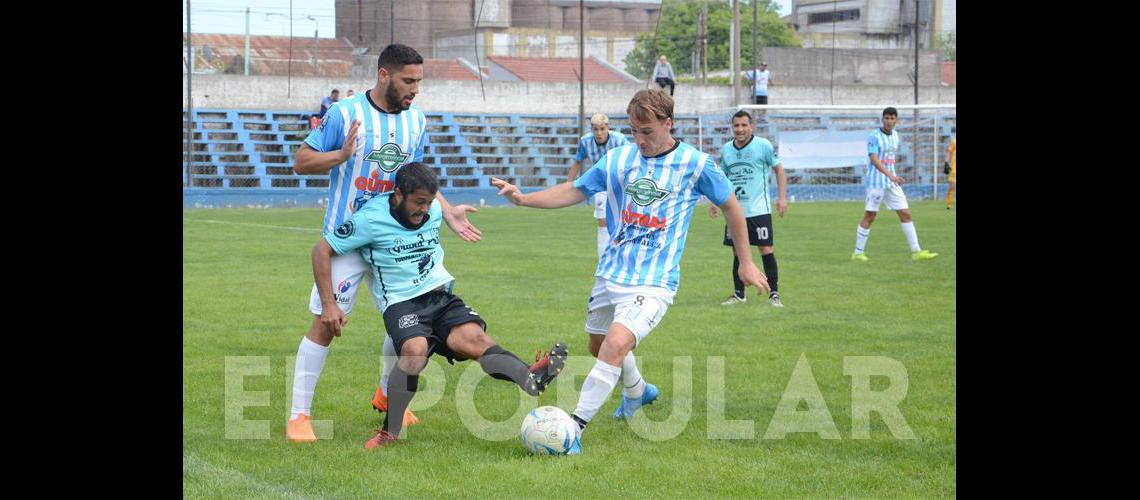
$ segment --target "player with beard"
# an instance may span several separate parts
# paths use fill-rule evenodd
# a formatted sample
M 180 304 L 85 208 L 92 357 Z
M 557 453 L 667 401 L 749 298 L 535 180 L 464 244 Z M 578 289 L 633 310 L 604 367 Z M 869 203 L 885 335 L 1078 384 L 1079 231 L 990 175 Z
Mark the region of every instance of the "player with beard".
M 327 235 L 346 221 L 370 199 L 393 189 L 397 172 L 404 165 L 422 160 L 426 142 L 426 116 L 412 104 L 423 78 L 423 59 L 414 49 L 405 45 L 391 44 L 382 51 L 378 59 L 377 83 L 372 89 L 338 101 L 332 105 L 316 130 L 312 131 L 296 153 L 294 169 L 299 175 L 329 174 L 328 201 L 321 231 Z M 311 442 L 316 440 L 310 420 L 313 395 L 333 337 L 340 335 L 340 329 L 333 331 L 319 321 L 325 309 L 315 284 L 311 291 L 309 307 L 313 320 L 297 351 L 290 418 L 286 430 L 288 441 Z M 347 316 L 351 311 L 362 281 L 371 281 L 367 265 L 358 253 L 352 252 L 332 258 L 332 271 L 335 303 Z M 443 220 L 463 240 L 473 242 L 481 240 L 481 232 L 468 221 L 466 213 L 477 210 L 467 205 L 450 206 L 439 194 Z M 383 350 L 384 358 L 380 381 L 372 399 L 373 407 L 380 411 L 387 411 L 386 379 L 394 368 L 396 352 L 391 341 L 386 339 Z M 409 412 L 406 417 L 409 423 L 416 423 L 417 419 Z
M 337 304 L 333 289 L 332 260 L 337 255 L 360 254 L 367 263 L 376 286 L 369 287 L 382 312 L 388 337 L 395 343 L 399 353 L 398 362 L 387 382 L 389 409 L 381 431 L 364 445 L 367 449 L 384 446 L 397 440 L 403 426 L 405 411 L 418 388 L 418 375 L 434 352 L 444 356 L 450 361 L 477 359 L 483 370 L 494 378 L 514 382 L 532 396 L 538 396 L 563 369 L 567 353 L 565 345 L 557 342 L 546 356 L 530 366 L 499 346 L 485 332 L 487 323 L 457 296 L 448 291 L 448 286 L 454 279 L 443 266 L 444 252 L 438 235 L 443 211 L 436 199 L 438 184 L 431 170 L 419 162 L 402 167 L 395 177 L 395 191 L 381 195 L 364 206 L 330 234 L 326 233 L 313 248 L 312 261 L 314 275 L 323 307 L 319 323 L 337 335 L 347 319 Z

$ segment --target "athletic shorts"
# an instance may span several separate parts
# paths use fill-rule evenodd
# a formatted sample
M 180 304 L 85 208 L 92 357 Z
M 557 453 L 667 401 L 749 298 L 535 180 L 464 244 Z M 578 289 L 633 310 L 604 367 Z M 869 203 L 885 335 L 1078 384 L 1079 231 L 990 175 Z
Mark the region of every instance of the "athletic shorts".
M 774 242 L 772 228 L 772 218 L 771 214 L 763 214 L 761 215 L 745 218 L 749 237 L 749 246 L 773 246 Z M 723 244 L 726 246 L 733 246 L 729 227 L 726 224 Z
M 338 305 L 346 316 L 350 314 L 362 282 L 366 280 L 370 289 L 373 285 L 372 280 L 372 274 L 366 262 L 358 251 L 354 251 L 341 255 L 332 255 L 331 260 L 331 276 L 334 296 Z M 315 282 L 311 292 L 309 308 L 310 312 L 316 315 L 323 314 L 322 302 Z M 373 296 L 373 302 L 380 311 L 380 305 Z
M 877 212 L 881 203 L 885 201 L 886 205 L 889 210 L 901 210 L 909 208 L 905 195 L 901 187 L 897 185 L 885 188 L 866 188 L 866 202 L 865 211 Z
M 591 334 L 607 334 L 611 323 L 621 323 L 635 335 L 635 347 L 658 325 L 672 302 L 674 294 L 661 287 L 620 285 L 597 277 L 588 304 L 588 310 L 585 331 Z
M 594 218 L 603 220 L 606 218 L 605 211 L 607 196 L 605 192 L 598 192 L 593 196 L 594 212 Z
M 397 353 L 401 352 L 403 343 L 409 339 L 416 337 L 425 337 L 429 345 L 428 357 L 435 352 L 442 355 L 452 364 L 457 360 L 461 361 L 469 359 L 449 349 L 446 342 L 452 328 L 470 322 L 477 322 L 485 332 L 487 327 L 483 319 L 457 296 L 442 289 L 436 289 L 409 300 L 390 305 L 383 315 L 385 328 L 393 340 Z
M 753 96 L 754 100 L 754 104 L 759 105 L 764 105 L 768 104 L 768 96 L 766 95 L 762 96 L 756 95 L 757 96 Z

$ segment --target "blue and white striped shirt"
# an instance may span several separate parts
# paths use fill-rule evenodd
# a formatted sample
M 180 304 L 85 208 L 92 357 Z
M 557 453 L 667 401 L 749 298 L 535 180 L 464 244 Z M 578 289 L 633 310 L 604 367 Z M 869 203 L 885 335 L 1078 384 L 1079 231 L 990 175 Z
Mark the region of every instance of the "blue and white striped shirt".
M 893 175 L 897 175 L 895 169 L 896 156 L 901 146 L 900 134 L 894 130 L 888 135 L 884 134 L 881 128 L 876 128 L 868 138 L 865 183 L 865 188 L 880 188 L 897 187 L 895 183 L 891 181 L 876 168 L 871 161 L 870 154 L 877 154 L 880 163 Z
M 598 146 L 592 133 L 581 137 L 578 146 L 577 153 L 574 160 L 582 163 L 582 173 L 589 169 L 607 152 L 617 147 L 630 144 L 624 135 L 617 131 L 611 130 L 605 144 Z
M 680 278 L 680 264 L 694 207 L 703 195 L 720 206 L 732 195 L 732 184 L 710 156 L 687 144 L 678 141 L 674 149 L 652 158 L 643 157 L 634 143 L 610 150 L 595 167 L 573 183 L 589 198 L 598 192 L 606 192 L 606 218 L 610 241 L 597 265 L 595 276 L 618 284 L 630 286 L 656 286 L 676 293 Z
M 355 156 L 329 170 L 328 200 L 322 230 L 326 234 L 337 228 L 367 201 L 379 194 L 393 190 L 396 171 L 407 163 L 422 161 L 426 142 L 426 116 L 414 106 L 395 114 L 385 112 L 372 103 L 366 91 L 333 103 L 317 129 L 313 130 L 304 142 L 315 151 L 324 152 L 340 150 L 353 120 L 362 121 L 357 133 Z

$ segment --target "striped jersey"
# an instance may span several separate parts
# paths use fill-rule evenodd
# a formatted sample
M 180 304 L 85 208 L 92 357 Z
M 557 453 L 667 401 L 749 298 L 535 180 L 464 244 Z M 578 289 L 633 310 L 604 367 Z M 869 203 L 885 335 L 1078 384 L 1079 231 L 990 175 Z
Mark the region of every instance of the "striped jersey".
M 582 173 L 591 168 L 602 157 L 609 151 L 617 147 L 625 145 L 630 143 L 622 133 L 611 130 L 605 144 L 598 145 L 595 140 L 593 134 L 589 134 L 581 137 L 578 146 L 577 153 L 574 159 L 582 164 Z
M 866 162 L 867 172 L 865 176 L 865 188 L 879 188 L 896 187 L 897 185 L 876 169 L 870 159 L 870 154 L 877 154 L 881 164 L 886 169 L 893 175 L 897 175 L 895 168 L 896 156 L 901 146 L 901 138 L 897 130 L 892 130 L 890 135 L 884 134 L 881 128 L 877 128 L 868 136 L 867 151 L 868 156 Z
M 752 136 L 744 147 L 737 148 L 734 141 L 729 141 L 720 148 L 720 166 L 734 186 L 734 193 L 743 208 L 745 217 L 752 217 L 771 213 L 769 186 L 768 179 L 775 165 L 781 164 L 772 144 L 765 138 Z
M 417 228 L 405 226 L 394 217 L 389 202 L 392 192 L 388 192 L 367 203 L 333 231 L 325 234 L 324 238 L 338 255 L 357 250 L 371 269 L 373 282 L 369 287 L 383 313 L 390 305 L 412 299 L 450 282 L 454 279 L 443 266 L 444 251 L 440 243 L 439 232 L 442 219 L 442 210 L 438 200 L 433 201 L 426 217 Z
M 353 120 L 362 121 L 358 129 L 356 147 L 352 158 L 332 168 L 329 173 L 328 202 L 322 228 L 323 233 L 329 233 L 338 227 L 367 201 L 376 195 L 394 190 L 395 172 L 404 164 L 422 161 L 426 140 L 426 116 L 415 106 L 395 114 L 387 113 L 375 105 L 365 91 L 335 102 L 322 120 L 320 125 L 308 135 L 304 143 L 320 153 L 340 150 Z
M 679 141 L 673 149 L 652 158 L 643 157 L 634 143 L 612 149 L 592 168 L 573 184 L 589 198 L 600 191 L 606 194 L 606 218 L 610 241 L 598 263 L 595 276 L 621 285 L 662 287 L 675 294 L 680 281 L 680 263 L 685 247 L 690 220 L 695 206 L 702 195 L 721 206 L 732 195 L 732 185 L 710 156 L 687 144 Z

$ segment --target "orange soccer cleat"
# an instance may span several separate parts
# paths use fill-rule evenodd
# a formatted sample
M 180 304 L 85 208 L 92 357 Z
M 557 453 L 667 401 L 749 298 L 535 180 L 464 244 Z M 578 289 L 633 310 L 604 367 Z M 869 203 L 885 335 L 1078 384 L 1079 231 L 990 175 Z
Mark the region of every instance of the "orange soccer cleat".
M 381 389 L 382 388 L 377 388 L 372 399 L 372 405 L 375 410 L 379 412 L 386 412 L 388 409 L 388 399 Z M 411 411 L 410 409 L 406 409 L 404 415 L 404 426 L 414 425 L 421 422 Z
M 296 418 L 288 421 L 286 431 L 288 441 L 293 442 L 313 442 L 318 441 L 311 424 L 309 415 L 301 414 Z
M 378 434 L 367 441 L 364 445 L 366 449 L 372 449 L 392 444 L 398 441 L 398 438 L 387 431 L 383 430 L 378 430 Z

